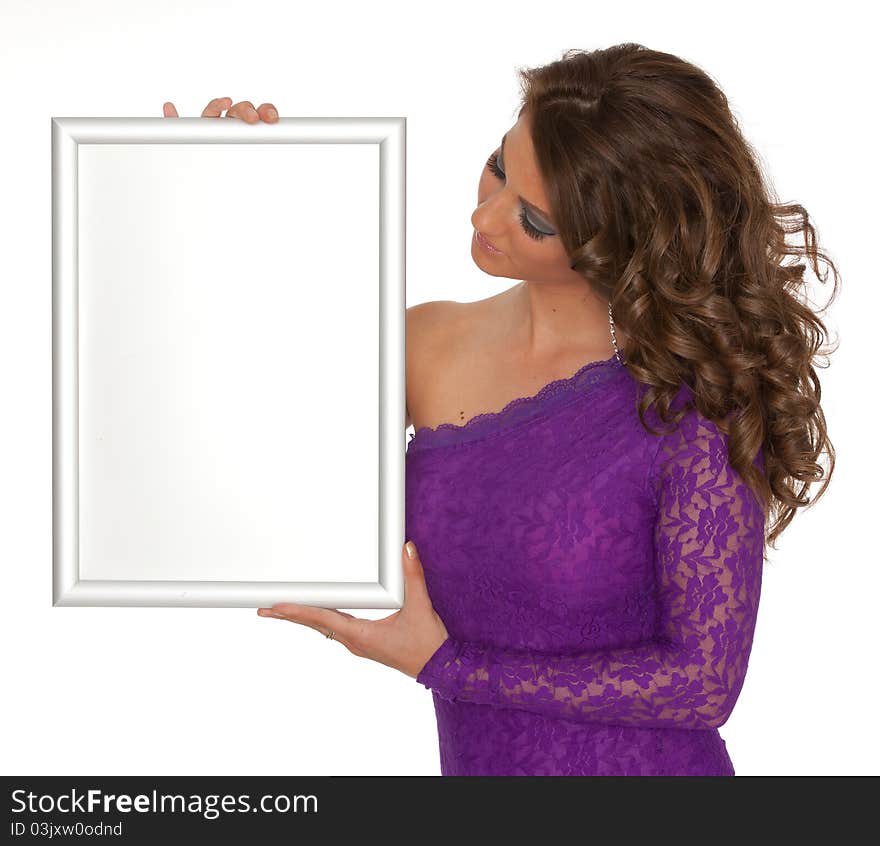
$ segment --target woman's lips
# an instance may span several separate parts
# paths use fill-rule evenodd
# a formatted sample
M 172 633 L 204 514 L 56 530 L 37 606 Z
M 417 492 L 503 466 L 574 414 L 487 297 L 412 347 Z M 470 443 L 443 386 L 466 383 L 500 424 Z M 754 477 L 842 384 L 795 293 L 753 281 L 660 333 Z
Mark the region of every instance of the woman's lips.
M 503 254 L 477 230 L 475 230 L 478 243 L 488 252 L 494 254 Z

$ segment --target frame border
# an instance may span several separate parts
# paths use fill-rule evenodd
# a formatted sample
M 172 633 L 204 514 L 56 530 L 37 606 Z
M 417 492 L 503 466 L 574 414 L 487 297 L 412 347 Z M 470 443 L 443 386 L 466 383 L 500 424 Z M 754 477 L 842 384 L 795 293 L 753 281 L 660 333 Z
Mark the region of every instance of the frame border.
M 402 608 L 405 589 L 401 561 L 405 522 L 405 448 L 400 447 L 406 397 L 405 362 L 405 325 L 406 117 L 286 117 L 273 124 L 249 125 L 237 120 L 207 120 L 203 118 L 150 118 L 52 117 L 52 193 L 53 606 L 126 606 L 261 607 L 284 601 L 330 608 Z M 380 157 L 380 224 L 379 501 L 378 582 L 289 582 L 126 580 L 84 580 L 79 574 L 78 213 L 78 148 L 79 144 L 158 144 L 207 143 L 308 143 L 379 144 Z

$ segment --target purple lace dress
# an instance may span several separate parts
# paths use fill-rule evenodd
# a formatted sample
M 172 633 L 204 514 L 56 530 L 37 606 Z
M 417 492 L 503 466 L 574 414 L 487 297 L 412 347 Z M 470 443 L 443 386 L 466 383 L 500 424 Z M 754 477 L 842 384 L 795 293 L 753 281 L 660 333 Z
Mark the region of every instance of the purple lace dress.
M 764 515 L 755 496 L 728 462 L 726 434 L 692 407 L 674 430 L 650 408 L 645 419 L 665 435 L 650 435 L 639 422 L 636 404 L 641 386 L 617 357 L 583 366 L 574 376 L 547 384 L 537 395 L 512 401 L 500 412 L 480 415 L 463 424 L 418 429 L 406 452 L 406 536 L 418 546 L 430 596 L 450 635 L 426 664 L 416 680 L 433 691 L 442 775 L 735 775 L 719 726 L 728 720 L 744 681 L 756 623 L 764 549 Z M 693 395 L 683 384 L 672 407 L 681 409 Z M 754 461 L 763 471 L 763 452 Z

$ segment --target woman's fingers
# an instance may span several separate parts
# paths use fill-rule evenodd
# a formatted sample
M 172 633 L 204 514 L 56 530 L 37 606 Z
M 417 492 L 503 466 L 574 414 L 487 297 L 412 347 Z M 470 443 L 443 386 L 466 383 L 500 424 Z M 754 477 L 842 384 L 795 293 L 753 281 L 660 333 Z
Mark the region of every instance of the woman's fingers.
M 278 618 L 302 624 L 320 631 L 325 634 L 332 630 L 347 636 L 358 633 L 364 627 L 357 625 L 372 621 L 359 619 L 350 614 L 333 609 L 290 603 L 279 603 L 268 609 L 261 608 L 257 611 L 262 616 L 266 616 Z
M 227 111 L 225 117 L 241 119 L 252 124 L 262 121 L 269 123 L 276 123 L 279 118 L 277 110 L 272 103 L 262 103 L 258 109 L 254 107 L 252 101 L 241 101 L 233 106 L 231 98 L 226 97 L 212 99 L 202 112 L 201 117 L 221 117 L 223 110 Z M 163 104 L 163 111 L 164 117 L 180 117 L 173 103 L 169 101 Z
M 347 613 L 332 609 L 289 603 L 279 603 L 269 608 L 259 608 L 257 613 L 261 616 L 274 617 L 305 625 L 318 631 L 326 637 L 330 631 L 334 631 L 334 639 L 342 644 L 355 655 L 362 656 L 367 627 L 374 621 L 359 618 Z
M 257 111 L 263 121 L 270 123 L 278 122 L 278 112 L 272 103 L 263 103 L 258 107 Z
M 233 101 L 228 97 L 223 97 L 221 98 L 215 98 L 211 100 L 202 112 L 201 117 L 220 117 L 222 111 L 229 108 Z
M 232 117 L 241 119 L 248 123 L 256 123 L 260 121 L 260 116 L 251 101 L 241 101 L 227 109 L 226 118 Z

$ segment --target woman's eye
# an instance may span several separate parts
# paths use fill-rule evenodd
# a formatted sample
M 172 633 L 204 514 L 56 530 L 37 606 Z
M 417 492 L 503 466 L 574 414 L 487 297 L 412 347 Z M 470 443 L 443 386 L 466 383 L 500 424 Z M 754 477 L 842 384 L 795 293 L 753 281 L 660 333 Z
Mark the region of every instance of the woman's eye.
M 492 173 L 499 179 L 504 179 L 505 175 L 498 165 L 498 158 L 497 151 L 490 156 L 487 165 Z
M 520 215 L 520 221 L 523 228 L 527 235 L 534 239 L 539 241 L 546 237 L 548 233 L 544 233 L 538 229 L 528 220 L 525 208 L 521 208 Z M 488 159 L 487 165 L 491 172 L 499 179 L 504 180 L 505 174 L 498 164 L 498 155 L 496 150 Z
M 531 237 L 536 240 L 542 240 L 546 235 L 531 224 L 526 215 L 525 209 L 521 207 L 520 216 L 521 224 L 525 232 Z

